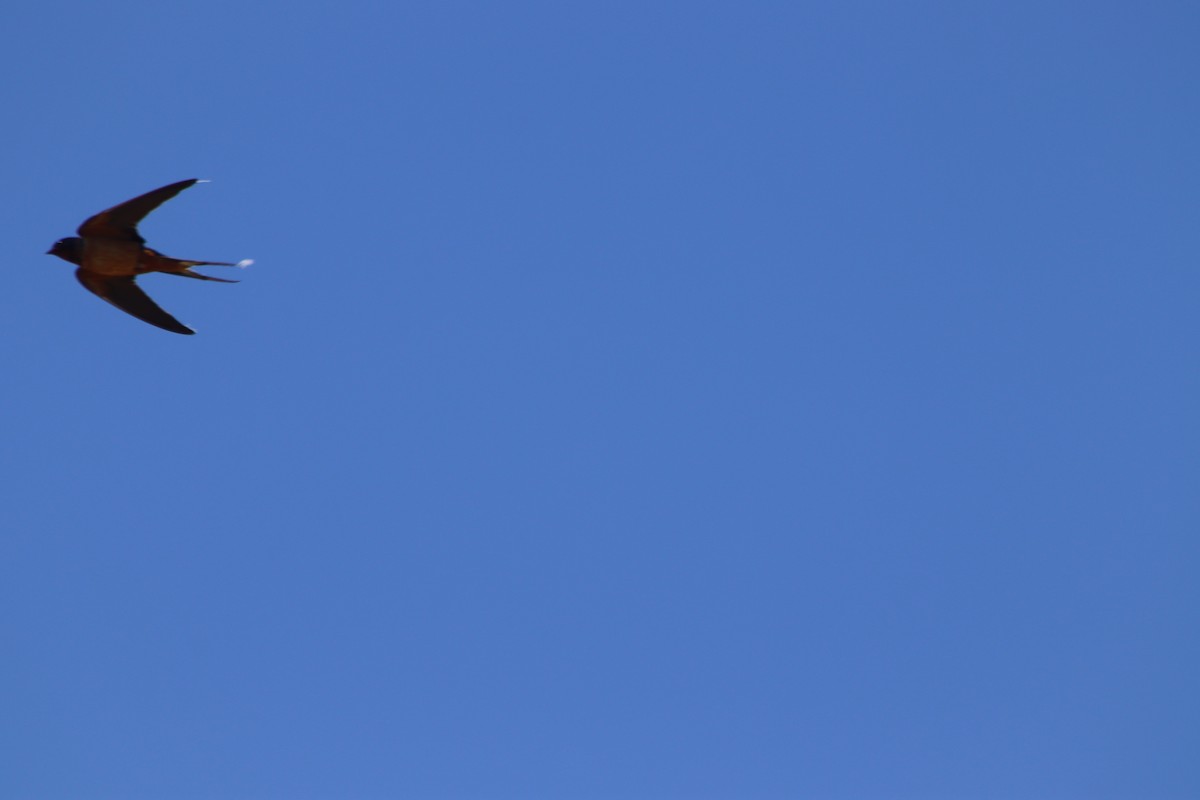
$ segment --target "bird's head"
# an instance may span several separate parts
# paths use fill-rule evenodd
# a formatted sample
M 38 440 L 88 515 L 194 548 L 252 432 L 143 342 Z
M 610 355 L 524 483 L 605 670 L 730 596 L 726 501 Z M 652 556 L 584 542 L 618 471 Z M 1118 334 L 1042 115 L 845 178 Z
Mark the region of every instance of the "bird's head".
M 83 240 L 78 237 L 69 237 L 57 240 L 47 252 L 47 254 L 54 255 L 67 261 L 78 265 L 82 265 L 83 245 Z

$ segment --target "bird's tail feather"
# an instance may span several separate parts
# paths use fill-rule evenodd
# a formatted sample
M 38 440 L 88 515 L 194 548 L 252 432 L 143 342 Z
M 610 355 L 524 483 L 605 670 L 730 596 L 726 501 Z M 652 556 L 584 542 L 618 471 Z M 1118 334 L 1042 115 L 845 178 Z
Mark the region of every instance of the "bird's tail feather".
M 241 268 L 246 268 L 255 262 L 251 259 L 245 259 L 236 263 L 230 262 L 215 262 L 207 261 L 179 260 L 177 263 L 190 267 L 199 266 L 225 266 Z
M 169 274 L 203 280 L 230 283 L 236 283 L 240 281 L 208 276 L 193 272 L 189 269 L 185 269 L 178 271 L 173 271 L 166 274 Z M 231 265 L 221 264 L 217 262 L 195 262 L 201 264 L 218 265 L 233 266 Z M 187 262 L 190 264 L 194 262 Z

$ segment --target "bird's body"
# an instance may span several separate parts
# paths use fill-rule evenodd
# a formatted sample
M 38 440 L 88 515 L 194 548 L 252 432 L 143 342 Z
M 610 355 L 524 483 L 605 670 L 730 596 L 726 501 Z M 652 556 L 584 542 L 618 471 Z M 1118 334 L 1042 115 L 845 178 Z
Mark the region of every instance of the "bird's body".
M 142 247 L 136 242 L 94 237 L 90 241 L 83 238 L 82 258 L 80 266 L 97 275 L 116 276 L 135 275 L 140 273 Z
M 137 231 L 137 225 L 152 209 L 199 181 L 190 179 L 156 189 L 91 217 L 80 226 L 76 237 L 67 237 L 56 242 L 48 252 L 78 266 L 76 277 L 85 288 L 138 319 L 172 332 L 190 334 L 195 333 L 156 305 L 136 284 L 135 277 L 150 272 L 160 272 L 204 280 L 232 283 L 237 282 L 191 272 L 191 267 L 205 265 L 246 267 L 250 261 L 234 263 L 174 259 L 145 246 L 145 241 Z

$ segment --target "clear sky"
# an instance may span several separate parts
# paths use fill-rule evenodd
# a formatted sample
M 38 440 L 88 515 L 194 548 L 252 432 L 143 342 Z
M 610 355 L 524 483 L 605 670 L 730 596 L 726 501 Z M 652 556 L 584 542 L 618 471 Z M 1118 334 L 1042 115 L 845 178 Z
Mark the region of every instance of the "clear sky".
M 1200 425 L 1200 63 L 1195 3 L 1031 2 L 62 2 L 43 0 L 6 6 L 1 34 L 4 320 L 0 527 L 0 797 L 39 800 L 406 798 L 1194 798 L 1200 795 Z M 166 183 L 207 177 L 141 225 L 151 246 L 180 258 L 257 261 L 234 286 L 148 275 L 141 285 L 199 335 L 183 338 L 135 321 L 87 293 L 46 249 L 90 214 Z

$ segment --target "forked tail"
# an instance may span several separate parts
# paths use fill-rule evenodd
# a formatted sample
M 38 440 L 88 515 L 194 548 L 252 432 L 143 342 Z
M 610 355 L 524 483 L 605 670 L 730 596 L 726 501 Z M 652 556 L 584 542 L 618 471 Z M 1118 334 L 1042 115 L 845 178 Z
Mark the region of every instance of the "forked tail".
M 227 266 L 231 267 L 244 268 L 252 264 L 254 260 L 246 259 L 236 263 L 182 260 L 175 262 L 184 267 L 182 270 L 174 271 L 168 273 L 181 276 L 203 280 L 230 283 L 236 283 L 240 281 L 214 277 L 192 272 L 191 268 L 197 266 Z

